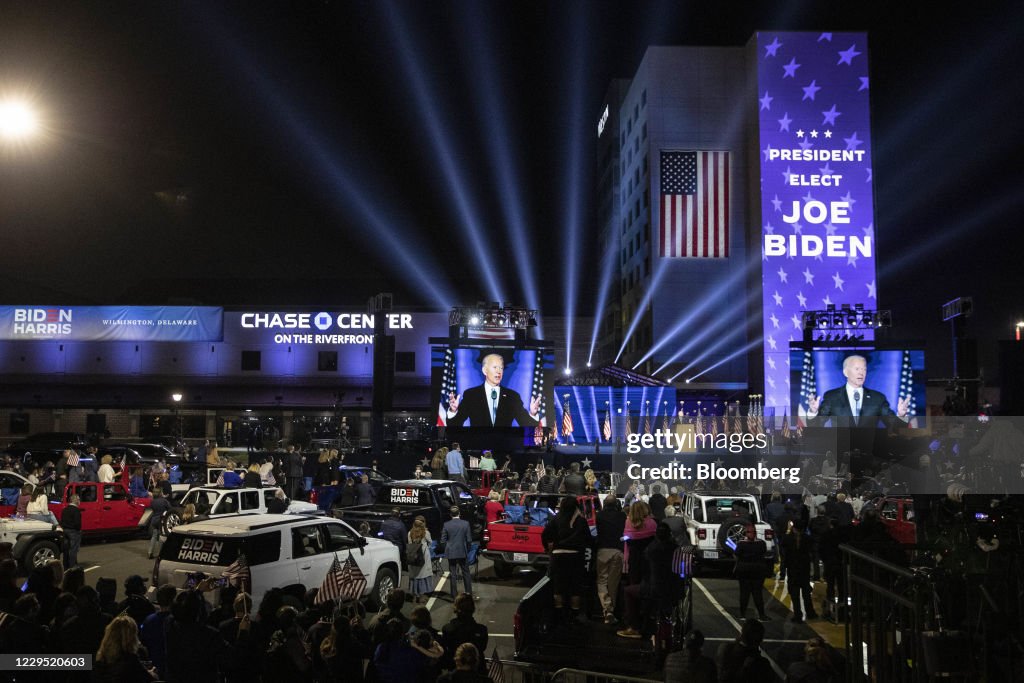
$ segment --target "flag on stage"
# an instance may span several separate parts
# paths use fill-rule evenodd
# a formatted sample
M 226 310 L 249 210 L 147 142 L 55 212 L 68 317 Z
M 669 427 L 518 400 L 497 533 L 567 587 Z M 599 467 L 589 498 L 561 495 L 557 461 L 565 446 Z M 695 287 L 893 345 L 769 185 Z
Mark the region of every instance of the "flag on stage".
M 664 432 L 669 432 L 671 428 L 670 425 L 670 419 L 666 408 L 666 412 L 663 416 L 662 428 Z
M 534 444 L 539 446 L 543 444 L 543 432 L 544 428 L 539 422 L 534 431 Z
M 537 418 L 540 427 L 547 427 L 546 414 L 546 400 L 544 397 L 544 376 L 545 374 L 543 353 L 539 352 L 535 354 L 535 359 L 533 375 L 533 385 L 534 389 L 531 395 L 531 399 L 534 395 L 541 397 L 540 407 Z
M 628 405 L 626 411 L 626 416 L 625 433 L 627 438 L 634 433 L 633 432 L 629 411 Z
M 720 151 L 661 151 L 660 256 L 669 258 L 686 257 L 727 258 L 729 254 L 729 153 Z
M 451 395 L 457 394 L 456 373 L 453 350 L 449 348 L 445 350 L 441 387 L 440 401 L 436 426 L 446 426 L 447 420 L 447 413 Z
M 362 595 L 367 585 L 367 579 L 350 554 L 343 565 L 336 555 L 319 589 L 315 603 L 320 604 L 329 600 L 358 600 Z
M 711 424 L 710 431 L 714 439 L 718 437 L 719 432 L 718 419 L 717 413 L 713 412 L 709 417 L 710 423 Z
M 900 387 L 897 399 L 909 398 L 909 404 L 907 413 L 908 423 L 911 427 L 918 427 L 916 415 L 917 410 L 916 401 L 913 392 L 913 371 L 910 350 L 904 350 L 902 357 L 902 366 L 900 378 Z
M 612 437 L 612 426 L 610 414 L 610 408 L 606 414 L 606 418 L 603 424 L 603 437 L 605 441 L 610 441 Z
M 567 442 L 574 429 L 573 421 L 570 409 L 570 400 L 566 398 L 563 411 L 562 430 L 563 437 Z
M 498 655 L 496 646 L 493 651 L 492 656 L 488 663 L 488 675 L 493 683 L 504 683 L 503 664 Z
M 743 433 L 743 424 L 741 414 L 739 401 L 737 401 L 734 408 L 733 425 L 733 433 Z
M 648 408 L 645 416 L 644 425 L 644 434 L 652 434 L 651 427 L 651 422 L 649 408 Z
M 72 467 L 79 466 L 80 462 L 80 455 L 75 451 L 73 449 L 67 459 L 67 466 Z
M 791 438 L 791 431 L 787 413 L 785 410 L 784 412 L 782 430 L 782 437 L 786 439 Z
M 801 384 L 798 404 L 797 427 L 800 431 L 807 423 L 807 416 L 809 399 L 817 395 L 816 388 L 815 366 L 812 353 L 809 351 L 805 351 L 801 373 Z
M 251 572 L 244 553 L 241 553 L 232 564 L 225 568 L 220 577 L 226 579 L 230 585 L 237 585 L 244 588 L 246 583 L 251 584 Z
M 701 434 L 705 433 L 705 424 L 702 405 L 700 401 L 698 401 L 698 406 L 696 414 L 695 431 L 697 434 Z

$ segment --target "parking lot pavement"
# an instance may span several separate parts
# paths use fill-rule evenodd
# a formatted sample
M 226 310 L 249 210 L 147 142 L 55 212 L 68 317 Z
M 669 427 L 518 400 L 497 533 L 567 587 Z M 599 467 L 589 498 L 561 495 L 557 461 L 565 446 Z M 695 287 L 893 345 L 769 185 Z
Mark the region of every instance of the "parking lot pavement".
M 487 626 L 492 636 L 487 655 L 496 647 L 501 658 L 511 658 L 513 653 L 512 624 L 515 611 L 520 599 L 542 575 L 534 571 L 519 571 L 507 580 L 498 579 L 494 574 L 489 560 L 482 558 L 474 576 L 473 593 L 478 597 L 476 619 Z M 738 585 L 733 579 L 722 577 L 703 577 L 694 580 L 694 625 L 703 632 L 707 641 L 704 653 L 714 656 L 720 644 L 737 638 L 741 626 L 738 616 Z M 91 585 L 100 577 L 114 578 L 118 585 L 118 596 L 122 596 L 124 579 L 133 574 L 138 574 L 149 580 L 154 562 L 147 558 L 148 538 L 127 540 L 85 541 L 78 556 L 87 572 L 88 581 Z M 784 672 L 789 663 L 802 659 L 803 643 L 821 627 L 815 622 L 794 625 L 789 619 L 791 614 L 783 586 L 776 586 L 772 579 L 766 582 L 766 608 L 771 620 L 765 624 L 766 637 L 763 649 L 778 670 Z M 434 627 L 439 628 L 452 618 L 452 602 L 447 574 L 437 576 L 437 587 L 428 604 Z M 754 615 L 752 604 L 748 614 Z M 604 626 L 595 621 L 595 628 Z

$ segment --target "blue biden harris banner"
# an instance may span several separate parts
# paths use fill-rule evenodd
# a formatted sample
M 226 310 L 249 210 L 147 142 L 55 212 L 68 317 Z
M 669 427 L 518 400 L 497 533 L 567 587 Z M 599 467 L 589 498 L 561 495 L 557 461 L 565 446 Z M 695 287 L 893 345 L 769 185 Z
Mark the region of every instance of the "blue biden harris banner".
M 0 340 L 121 341 L 163 342 L 178 341 L 221 341 L 223 337 L 223 309 L 219 307 L 151 306 L 146 307 L 128 306 L 0 306 Z

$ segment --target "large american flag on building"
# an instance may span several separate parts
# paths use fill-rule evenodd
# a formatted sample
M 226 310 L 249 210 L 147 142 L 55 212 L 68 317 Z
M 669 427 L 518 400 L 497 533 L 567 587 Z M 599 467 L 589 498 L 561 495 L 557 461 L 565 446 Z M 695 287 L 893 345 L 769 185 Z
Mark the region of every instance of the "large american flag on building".
M 314 603 L 318 604 L 331 600 L 343 601 L 360 599 L 367 584 L 367 579 L 350 554 L 343 565 L 336 556 L 319 589 Z
M 686 257 L 724 258 L 729 256 L 729 153 L 722 151 L 661 151 L 660 172 L 660 257 Z

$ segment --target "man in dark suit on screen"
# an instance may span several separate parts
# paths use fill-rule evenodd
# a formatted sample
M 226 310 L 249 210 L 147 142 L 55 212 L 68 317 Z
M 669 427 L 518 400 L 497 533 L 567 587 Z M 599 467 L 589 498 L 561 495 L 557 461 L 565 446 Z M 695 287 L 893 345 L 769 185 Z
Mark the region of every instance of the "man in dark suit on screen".
M 532 427 L 537 425 L 541 402 L 541 396 L 531 397 L 529 408 L 524 407 L 523 401 L 518 392 L 501 386 L 506 360 L 504 355 L 498 351 L 485 352 L 480 359 L 484 381 L 481 385 L 467 389 L 461 397 L 450 393 L 446 424 L 450 427 L 462 427 L 468 419 L 470 427 L 510 427 L 516 424 L 521 427 Z
M 862 355 L 850 355 L 843 361 L 843 373 L 847 380 L 844 386 L 827 391 L 823 397 L 811 397 L 808 402 L 807 416 L 810 425 L 819 426 L 832 417 L 834 426 L 845 427 L 852 426 L 875 427 L 879 418 L 890 418 L 894 415 L 906 423 L 910 401 L 910 396 L 899 398 L 895 414 L 883 393 L 864 386 L 867 372 L 867 361 Z

